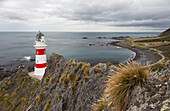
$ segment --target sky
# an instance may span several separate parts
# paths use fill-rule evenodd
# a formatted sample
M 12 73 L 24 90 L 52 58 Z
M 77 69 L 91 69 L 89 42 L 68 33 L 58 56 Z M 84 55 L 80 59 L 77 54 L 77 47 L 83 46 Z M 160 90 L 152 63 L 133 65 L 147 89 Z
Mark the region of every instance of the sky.
M 0 31 L 35 31 L 39 30 L 46 31 L 73 31 L 102 32 L 156 32 L 165 30 L 170 27 L 170 0 L 0 0 Z

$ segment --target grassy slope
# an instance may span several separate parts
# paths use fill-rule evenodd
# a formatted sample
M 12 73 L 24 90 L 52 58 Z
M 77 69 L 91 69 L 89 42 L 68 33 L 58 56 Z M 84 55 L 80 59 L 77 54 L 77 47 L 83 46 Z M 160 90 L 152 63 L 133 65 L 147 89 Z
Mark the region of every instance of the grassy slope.
M 163 32 L 158 36 L 157 37 L 153 37 L 147 38 L 149 37 L 143 38 L 129 38 L 125 39 L 130 41 L 128 41 L 120 42 L 123 44 L 135 47 L 144 49 L 153 48 L 160 50 L 165 57 L 165 61 L 164 59 L 163 64 L 162 63 L 157 65 L 157 66 L 154 67 L 154 69 L 160 67 L 158 68 L 162 67 L 162 65 L 164 66 L 167 62 L 168 61 L 170 60 L 170 27 L 169 29 Z M 134 42 L 137 46 L 133 46 L 132 43 L 133 40 Z M 158 59 L 162 59 L 159 56 L 158 54 Z
M 26 107 L 26 103 L 28 103 L 32 100 L 28 99 L 33 95 L 34 95 L 35 91 L 40 84 L 40 81 L 36 80 L 33 80 L 27 73 L 20 70 L 21 71 L 19 71 L 8 78 L 4 79 L 2 83 L 0 85 L 0 110 L 7 111 L 21 111 Z

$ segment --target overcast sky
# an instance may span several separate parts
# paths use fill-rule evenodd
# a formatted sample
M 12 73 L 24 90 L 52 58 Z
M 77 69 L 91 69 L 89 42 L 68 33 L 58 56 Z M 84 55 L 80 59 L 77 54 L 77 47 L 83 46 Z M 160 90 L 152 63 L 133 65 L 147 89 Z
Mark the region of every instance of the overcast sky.
M 129 32 L 138 31 L 161 31 L 166 29 L 170 27 L 170 0 L 0 0 L 0 31 L 9 30 L 16 31 L 35 31 L 39 30 L 48 31 L 124 31 L 131 31 Z

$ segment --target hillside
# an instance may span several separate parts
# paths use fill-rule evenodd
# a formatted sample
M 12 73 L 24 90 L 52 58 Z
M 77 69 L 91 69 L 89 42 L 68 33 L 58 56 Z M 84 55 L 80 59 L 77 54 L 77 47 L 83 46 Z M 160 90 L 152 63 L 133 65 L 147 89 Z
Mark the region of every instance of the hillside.
M 160 36 L 170 36 L 170 28 L 166 30 L 159 35 Z
M 57 54 L 53 54 L 49 59 L 49 63 L 42 81 L 30 78 L 27 73 L 32 70 L 27 69 L 29 68 L 21 70 L 9 77 L 1 81 L 0 92 L 1 92 L 0 97 L 0 110 L 3 111 L 21 111 L 24 109 L 27 111 L 50 111 L 48 110 L 55 111 L 89 111 L 93 110 L 93 106 L 102 96 L 105 88 L 105 84 L 107 79 L 109 75 L 114 75 L 115 66 L 110 63 L 102 64 L 101 63 L 93 67 L 91 67 L 89 63 L 79 62 L 76 60 L 72 60 L 68 61 L 62 56 Z M 151 111 L 156 109 L 160 110 L 162 108 L 166 107 L 165 104 L 169 104 L 170 88 L 170 80 L 168 79 L 170 76 L 170 62 L 166 68 L 155 74 L 152 78 L 148 79 L 147 85 L 143 88 L 139 87 L 136 87 L 133 92 L 127 108 L 130 111 L 136 109 L 140 109 L 143 111 L 149 108 Z M 107 106 L 108 105 L 104 105 L 104 111 L 111 111 Z M 100 109 L 96 111 L 101 111 Z M 161 78 L 159 79 L 155 78 Z
M 28 72 L 29 70 L 30 72 L 30 67 L 29 67 L 22 70 L 18 70 L 17 72 L 11 74 L 11 76 L 4 79 L 5 80 L 0 81 L 0 111 L 22 111 L 25 107 L 26 109 L 26 103 L 30 103 L 32 100 L 28 98 L 31 97 L 35 93 L 38 86 L 40 85 L 41 81 L 36 80 L 29 77 Z

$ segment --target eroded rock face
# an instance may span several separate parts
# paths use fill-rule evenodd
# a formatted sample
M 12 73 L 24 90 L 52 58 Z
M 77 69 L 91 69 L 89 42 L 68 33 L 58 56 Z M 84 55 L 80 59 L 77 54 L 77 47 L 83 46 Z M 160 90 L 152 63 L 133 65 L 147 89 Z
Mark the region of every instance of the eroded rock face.
M 168 63 L 168 65 L 163 69 L 159 72 L 153 76 L 159 78 L 163 80 L 163 83 L 161 80 L 154 78 L 148 80 L 146 86 L 142 88 L 140 87 L 136 87 L 132 93 L 131 96 L 131 100 L 128 106 L 128 107 L 127 111 L 163 111 L 161 110 L 166 111 L 170 110 L 170 78 L 169 80 L 170 74 L 169 72 L 170 68 L 170 63 Z
M 34 111 L 32 110 L 40 111 L 44 110 L 48 107 L 47 102 L 50 101 L 50 107 L 47 108 L 51 110 L 52 111 L 88 111 L 92 110 L 92 106 L 94 102 L 95 102 L 102 96 L 107 75 L 110 70 L 112 66 L 108 66 L 105 64 L 99 64 L 91 68 L 90 64 L 78 62 L 75 60 L 71 60 L 69 61 L 65 60 L 63 56 L 57 54 L 53 54 L 49 59 L 49 63 L 42 81 L 41 85 L 37 90 L 35 94 L 32 98 L 36 98 L 35 99 L 32 103 L 27 106 L 26 110 L 29 111 Z M 43 98 L 41 95 L 41 99 L 39 99 L 40 95 L 40 93 L 43 94 Z M 69 75 L 72 74 L 72 76 Z
M 49 63 L 44 76 L 41 83 L 36 92 L 30 99 L 34 100 L 28 104 L 25 110 L 30 111 L 45 111 L 49 109 L 52 111 L 92 111 L 92 106 L 103 94 L 104 86 L 106 79 L 110 73 L 114 68 L 114 66 L 108 66 L 105 64 L 100 63 L 94 67 L 90 67 L 90 64 L 86 63 L 78 62 L 74 60 L 67 61 L 63 56 L 56 54 L 52 54 L 49 60 Z M 147 84 L 142 88 L 138 86 L 132 91 L 131 98 L 127 107 L 127 111 L 152 111 L 169 110 L 170 100 L 170 84 L 169 76 L 170 62 L 163 70 L 156 73 L 154 76 L 147 80 Z M 104 109 L 104 111 L 109 111 L 108 109 Z

